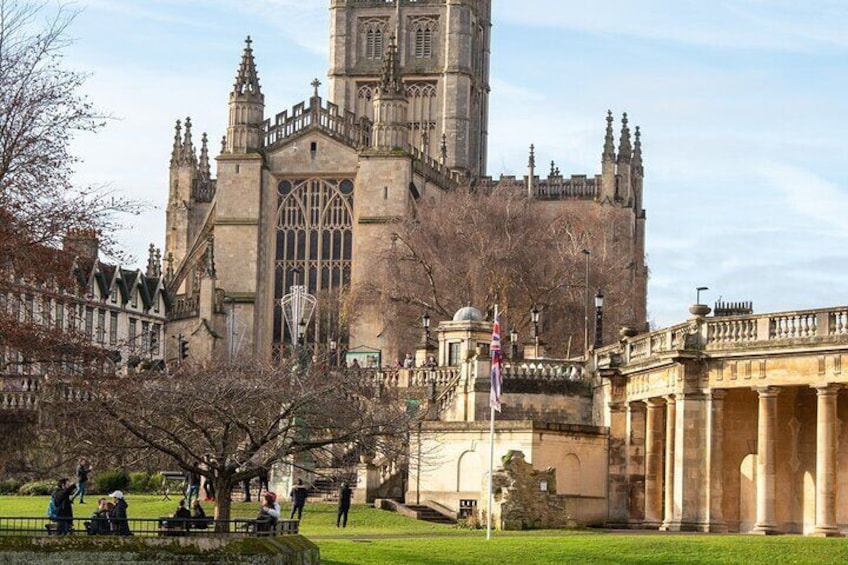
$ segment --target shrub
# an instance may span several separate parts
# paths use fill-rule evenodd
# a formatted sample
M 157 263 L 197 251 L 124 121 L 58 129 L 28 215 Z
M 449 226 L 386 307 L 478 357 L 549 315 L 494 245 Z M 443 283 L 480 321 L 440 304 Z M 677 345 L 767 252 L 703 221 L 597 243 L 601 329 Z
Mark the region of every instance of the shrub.
M 18 494 L 29 496 L 51 495 L 55 489 L 57 485 L 56 481 L 50 480 L 40 480 L 38 481 L 34 481 L 23 484 L 18 490 Z
M 110 470 L 99 473 L 94 476 L 94 488 L 93 492 L 107 494 L 116 490 L 127 490 L 130 485 L 130 478 L 124 470 Z
M 0 495 L 15 494 L 22 485 L 21 481 L 14 479 L 8 479 L 0 481 Z
M 158 491 L 162 481 L 162 475 L 159 473 L 135 472 L 130 475 L 130 480 L 129 491 L 135 493 L 154 493 Z

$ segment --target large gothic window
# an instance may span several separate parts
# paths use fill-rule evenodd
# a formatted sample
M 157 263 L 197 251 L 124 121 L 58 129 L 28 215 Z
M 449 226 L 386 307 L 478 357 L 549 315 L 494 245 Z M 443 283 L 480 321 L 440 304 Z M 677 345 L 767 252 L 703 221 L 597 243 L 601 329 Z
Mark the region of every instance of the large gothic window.
M 316 327 L 337 327 L 337 315 L 327 304 L 337 299 L 339 294 L 349 286 L 352 250 L 352 229 L 353 179 L 334 179 L 310 178 L 281 180 L 278 185 L 278 200 L 275 261 L 275 278 L 274 343 L 288 342 L 287 329 L 283 327 L 280 300 L 294 283 L 295 267 L 303 274 L 299 281 L 313 294 L 319 297 L 318 309 L 312 318 L 318 323 Z

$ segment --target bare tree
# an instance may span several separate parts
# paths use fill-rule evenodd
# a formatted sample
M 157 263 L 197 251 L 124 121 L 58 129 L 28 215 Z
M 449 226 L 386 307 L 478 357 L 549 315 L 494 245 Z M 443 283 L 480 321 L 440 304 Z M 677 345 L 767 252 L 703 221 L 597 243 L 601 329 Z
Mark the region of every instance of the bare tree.
M 116 197 L 103 187 L 78 187 L 71 181 L 76 159 L 69 151 L 70 141 L 79 132 L 94 132 L 104 124 L 104 118 L 80 92 L 86 75 L 64 68 L 61 57 L 69 42 L 68 29 L 77 13 L 61 5 L 53 12 L 46 2 L 0 0 L 0 275 L 0 344 L 14 352 L 16 362 L 24 364 L 40 361 L 55 361 L 68 356 L 71 350 L 85 345 L 83 338 L 67 327 L 62 331 L 26 316 L 28 309 L 26 294 L 38 290 L 46 296 L 73 296 L 79 292 L 79 279 L 91 265 L 80 261 L 58 252 L 67 234 L 84 233 L 97 239 L 100 249 L 115 257 L 119 256 L 113 237 L 119 213 L 137 211 L 138 205 Z
M 215 519 L 229 520 L 232 488 L 278 462 L 292 463 L 355 451 L 384 453 L 395 445 L 390 439 L 404 435 L 409 425 L 404 403 L 395 398 L 394 390 L 382 388 L 366 372 L 330 372 L 326 366 L 269 365 L 261 362 L 238 360 L 199 366 L 183 365 L 173 374 L 154 373 L 127 378 L 103 379 L 79 385 L 90 391 L 92 402 L 57 402 L 51 407 L 57 434 L 62 434 L 69 449 L 81 437 L 99 452 L 154 450 L 168 456 L 181 469 L 203 475 L 213 483 L 216 493 Z
M 420 202 L 414 216 L 397 222 L 391 246 L 380 257 L 383 275 L 351 300 L 354 304 L 365 297 L 378 296 L 385 310 L 397 313 L 388 317 L 386 330 L 405 349 L 420 336 L 418 320 L 424 310 L 442 319 L 449 319 L 458 308 L 470 304 L 478 306 L 499 303 L 502 319 L 528 338 L 530 328 L 529 311 L 534 303 L 542 312 L 542 329 L 551 352 L 565 354 L 570 340 L 572 353 L 583 346 L 584 302 L 590 301 L 599 288 L 605 293 L 606 335 L 610 338 L 619 324 L 634 323 L 632 308 L 632 253 L 624 247 L 629 240 L 621 232 L 628 229 L 612 208 L 592 205 L 565 211 L 528 198 L 519 191 L 497 188 L 490 192 L 462 188 L 444 195 L 441 200 Z M 587 294 L 584 249 L 591 249 L 590 284 Z M 590 305 L 590 322 L 594 317 L 594 306 Z

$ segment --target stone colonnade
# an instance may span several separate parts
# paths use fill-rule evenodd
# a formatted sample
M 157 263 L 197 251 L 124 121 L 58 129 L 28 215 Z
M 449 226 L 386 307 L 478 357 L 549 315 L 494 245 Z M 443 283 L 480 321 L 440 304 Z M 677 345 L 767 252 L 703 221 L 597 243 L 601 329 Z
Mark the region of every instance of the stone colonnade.
M 727 532 L 723 514 L 724 450 L 725 440 L 739 430 L 726 430 L 724 402 L 728 389 L 709 389 L 683 392 L 636 401 L 611 403 L 611 436 L 624 431 L 626 441 L 610 443 L 610 481 L 609 520 L 611 525 L 650 528 L 671 531 Z M 840 535 L 836 515 L 838 418 L 837 400 L 841 385 L 825 384 L 811 387 L 816 393 L 815 438 L 815 523 L 810 535 L 825 536 Z M 782 389 L 776 386 L 753 387 L 757 395 L 756 466 L 756 519 L 751 533 L 780 534 L 777 517 L 778 398 Z

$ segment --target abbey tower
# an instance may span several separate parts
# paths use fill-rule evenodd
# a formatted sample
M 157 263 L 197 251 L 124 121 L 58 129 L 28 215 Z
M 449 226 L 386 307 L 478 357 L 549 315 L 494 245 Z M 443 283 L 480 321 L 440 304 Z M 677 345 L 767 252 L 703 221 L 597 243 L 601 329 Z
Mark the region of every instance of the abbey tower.
M 280 302 L 297 280 L 318 298 L 315 313 L 305 322 L 305 342 L 325 348 L 333 338 L 347 347 L 365 346 L 384 351 L 384 360 L 395 357 L 398 345 L 386 339 L 383 325 L 391 313 L 368 306 L 367 296 L 355 317 L 344 311 L 345 298 L 364 289 L 376 274 L 374 256 L 391 244 L 392 222 L 413 212 L 416 200 L 434 200 L 468 182 L 520 191 L 535 199 L 541 217 L 566 208 L 600 223 L 596 230 L 614 242 L 631 283 L 631 320 L 644 326 L 647 271 L 644 260 L 641 145 L 637 129 L 634 143 L 625 117 L 616 153 L 612 116 L 608 120 L 603 149 L 601 175 L 564 177 L 554 168 L 542 179 L 532 160 L 526 177 L 485 178 L 488 121 L 490 2 L 482 0 L 331 0 L 329 101 L 321 99 L 317 78 L 308 99 L 276 114 L 268 114 L 256 62 L 264 49 L 246 40 L 229 98 L 229 124 L 216 157 L 204 133 L 197 153 L 191 119 L 177 124 L 172 151 L 166 241 L 166 279 L 173 302 L 167 336 L 189 335 L 191 356 L 245 355 L 281 356 L 297 330 L 295 320 L 287 320 Z M 173 339 L 168 351 L 177 351 Z

